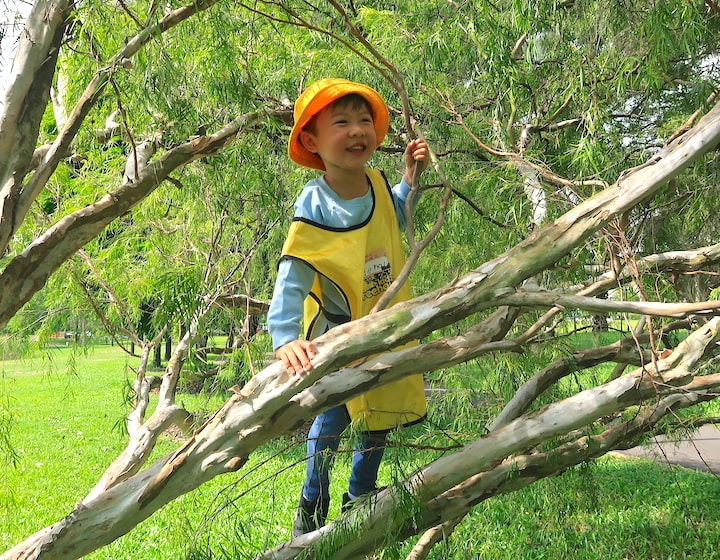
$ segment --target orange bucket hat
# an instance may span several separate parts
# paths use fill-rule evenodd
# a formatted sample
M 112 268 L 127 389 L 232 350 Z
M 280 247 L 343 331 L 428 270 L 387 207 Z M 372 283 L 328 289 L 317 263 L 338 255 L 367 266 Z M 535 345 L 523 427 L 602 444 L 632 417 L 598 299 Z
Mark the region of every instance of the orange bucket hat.
M 288 154 L 291 160 L 302 166 L 324 171 L 325 167 L 320 156 L 307 150 L 300 140 L 300 133 L 310 120 L 314 116 L 337 99 L 353 93 L 361 95 L 369 104 L 373 117 L 373 124 L 376 132 L 377 142 L 376 148 L 380 145 L 386 136 L 389 124 L 389 115 L 387 107 L 379 93 L 369 86 L 338 78 L 328 78 L 314 82 L 299 96 L 294 105 L 294 125 L 289 138 L 288 147 Z

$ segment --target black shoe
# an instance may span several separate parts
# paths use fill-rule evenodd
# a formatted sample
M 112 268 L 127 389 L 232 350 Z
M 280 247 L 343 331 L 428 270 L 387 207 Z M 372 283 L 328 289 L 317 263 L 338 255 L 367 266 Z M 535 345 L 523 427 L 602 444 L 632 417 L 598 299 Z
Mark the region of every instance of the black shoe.
M 355 498 L 350 498 L 349 493 L 344 493 L 342 497 L 341 513 L 345 513 L 354 507 L 358 503 L 365 498 L 369 496 L 374 495 L 378 493 L 387 488 L 386 486 L 382 486 L 369 493 L 359 496 Z
M 313 502 L 307 501 L 301 493 L 300 501 L 297 510 L 295 521 L 293 526 L 292 535 L 293 538 L 316 530 L 325 525 L 326 520 L 329 508 L 329 499 L 319 499 Z

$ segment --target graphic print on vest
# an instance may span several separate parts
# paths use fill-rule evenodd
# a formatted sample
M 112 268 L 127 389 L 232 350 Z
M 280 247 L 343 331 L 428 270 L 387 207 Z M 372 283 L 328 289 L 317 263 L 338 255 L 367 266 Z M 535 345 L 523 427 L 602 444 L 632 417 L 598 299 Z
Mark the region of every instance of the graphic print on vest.
M 380 249 L 366 255 L 365 266 L 363 300 L 368 300 L 385 292 L 389 287 L 393 280 L 391 266 L 384 249 Z

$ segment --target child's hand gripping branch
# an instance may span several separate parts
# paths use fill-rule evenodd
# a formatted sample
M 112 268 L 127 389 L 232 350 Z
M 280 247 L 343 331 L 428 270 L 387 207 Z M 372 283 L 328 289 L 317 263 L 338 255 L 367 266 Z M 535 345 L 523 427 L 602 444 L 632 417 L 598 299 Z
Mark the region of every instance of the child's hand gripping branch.
M 416 187 L 413 182 L 416 165 L 420 165 L 420 174 L 427 168 L 429 161 L 429 150 L 425 141 L 421 139 L 415 139 L 408 143 L 404 154 L 405 164 L 405 170 L 403 178 L 407 184 Z
M 313 367 L 311 360 L 317 355 L 317 351 L 312 341 L 301 339 L 296 339 L 278 348 L 275 353 L 277 359 L 281 361 L 290 375 L 300 376 L 310 371 Z

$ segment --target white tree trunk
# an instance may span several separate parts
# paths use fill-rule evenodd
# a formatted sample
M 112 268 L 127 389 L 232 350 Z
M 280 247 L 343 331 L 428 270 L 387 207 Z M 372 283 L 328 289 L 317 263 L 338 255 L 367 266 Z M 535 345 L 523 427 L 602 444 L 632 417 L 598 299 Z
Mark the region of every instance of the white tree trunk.
M 74 3 L 67 0 L 39 0 L 33 6 L 20 37 L 12 68 L 9 86 L 6 90 L 3 111 L 0 115 L 0 161 L 0 254 L 2 254 L 21 223 L 42 186 L 28 189 L 22 182 L 29 168 L 36 146 L 41 116 L 48 101 L 57 58 L 67 19 Z

